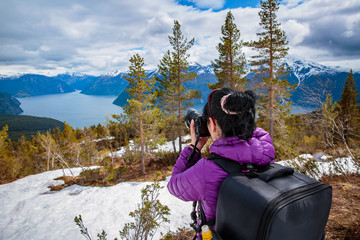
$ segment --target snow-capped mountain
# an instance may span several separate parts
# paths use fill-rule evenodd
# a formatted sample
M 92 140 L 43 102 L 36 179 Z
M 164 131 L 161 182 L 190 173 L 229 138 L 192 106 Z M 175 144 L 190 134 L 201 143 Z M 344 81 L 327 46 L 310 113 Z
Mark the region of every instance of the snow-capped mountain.
M 115 70 L 115 71 L 104 74 L 107 76 L 114 77 L 120 75 L 124 75 L 128 72 L 127 70 L 119 69 L 120 70 Z
M 99 76 L 94 76 L 78 73 L 68 73 L 62 74 L 52 77 L 48 77 L 40 75 L 31 75 L 31 78 L 24 78 L 25 75 L 0 78 L 0 85 L 1 91 L 9 92 L 15 96 L 33 96 L 35 91 L 37 95 L 48 94 L 48 91 L 45 91 L 44 86 L 39 86 L 35 84 L 28 84 L 26 81 L 36 82 L 37 79 L 46 79 L 50 82 L 57 82 L 56 86 L 62 86 L 56 90 L 52 90 L 52 93 L 58 93 L 72 91 L 71 89 L 76 89 L 81 90 L 81 93 L 91 95 L 116 95 L 120 97 L 114 103 L 121 106 L 125 103 L 128 96 L 124 90 L 128 87 L 128 83 L 123 77 L 129 72 L 124 70 L 119 70 Z M 330 82 L 333 99 L 336 100 L 340 99 L 342 88 L 350 71 L 339 67 L 331 67 L 319 64 L 314 62 L 290 58 L 285 61 L 290 68 L 290 73 L 287 77 L 288 81 L 297 86 L 290 100 L 301 106 L 301 98 L 308 93 L 303 89 L 310 88 L 320 88 L 326 82 Z M 187 88 L 198 90 L 202 93 L 202 99 L 196 102 L 200 104 L 206 102 L 206 97 L 210 92 L 207 83 L 216 83 L 216 77 L 214 73 L 214 68 L 210 65 L 205 66 L 195 63 L 189 67 L 189 70 L 197 74 L 197 78 L 184 84 Z M 155 75 L 159 76 L 158 69 L 146 70 L 147 78 L 151 78 Z M 360 92 L 360 74 L 355 72 L 353 74 L 358 91 Z M 247 76 L 251 79 L 253 73 L 249 72 Z M 39 92 L 36 88 L 40 88 L 44 90 Z M 14 83 L 17 89 L 14 93 Z
M 17 74 L 9 75 L 4 74 L 0 74 L 0 80 L 9 79 L 16 79 L 26 74 L 19 74 L 21 73 Z
M 319 107 L 319 102 L 310 102 L 305 100 L 310 93 L 319 92 L 319 96 L 318 97 L 321 102 L 325 101 L 326 95 L 331 92 L 333 100 L 339 100 L 346 80 L 349 74 L 350 70 L 345 69 L 338 67 L 331 67 L 319 64 L 314 62 L 301 60 L 288 59 L 287 63 L 291 69 L 290 74 L 287 78 L 290 83 L 296 86 L 295 90 L 292 94 L 291 99 L 296 105 L 315 107 Z M 353 76 L 358 92 L 360 92 L 360 73 L 353 72 Z
M 331 67 L 319 64 L 314 62 L 302 60 L 288 58 L 286 62 L 287 64 L 290 68 L 292 73 L 298 78 L 299 82 L 299 84 L 303 81 L 313 76 L 316 76 L 324 74 L 329 74 L 334 75 L 343 72 L 350 72 L 338 67 Z
M 198 75 L 205 74 L 211 74 L 215 75 L 214 71 L 214 67 L 210 65 L 203 66 L 197 63 L 192 63 L 194 64 L 190 64 L 189 70 L 192 71 Z

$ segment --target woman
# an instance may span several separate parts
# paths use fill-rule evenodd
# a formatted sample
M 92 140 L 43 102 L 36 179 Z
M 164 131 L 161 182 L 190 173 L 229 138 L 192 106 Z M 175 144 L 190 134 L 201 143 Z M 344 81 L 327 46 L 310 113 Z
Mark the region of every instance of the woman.
M 213 153 L 241 164 L 249 163 L 259 165 L 266 165 L 273 161 L 275 157 L 274 150 L 271 139 L 268 133 L 262 129 L 255 127 L 255 107 L 256 95 L 251 91 L 240 92 L 229 88 L 216 89 L 208 95 L 208 101 L 203 110 L 203 116 L 207 121 L 207 125 L 210 135 L 214 142 L 210 147 L 210 153 Z M 213 162 L 205 158 L 201 158 L 200 151 L 206 143 L 208 139 L 207 137 L 201 137 L 195 147 L 197 140 L 195 134 L 194 121 L 190 124 L 191 141 L 191 145 L 184 148 L 174 166 L 172 175 L 167 187 L 171 194 L 185 201 L 201 201 L 207 222 L 215 218 L 218 192 L 221 184 L 228 174 Z M 194 147 L 196 150 L 190 163 L 187 161 Z

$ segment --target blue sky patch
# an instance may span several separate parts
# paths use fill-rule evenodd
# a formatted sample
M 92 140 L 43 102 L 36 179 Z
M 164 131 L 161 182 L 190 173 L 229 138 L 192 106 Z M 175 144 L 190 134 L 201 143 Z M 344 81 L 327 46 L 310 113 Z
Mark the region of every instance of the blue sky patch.
M 178 0 L 179 4 L 187 6 L 191 6 L 198 9 L 203 10 L 213 9 L 215 11 L 220 11 L 226 9 L 231 9 L 238 8 L 243 7 L 241 8 L 250 7 L 256 7 L 260 6 L 260 0 L 225 0 L 223 5 L 222 0 L 219 0 L 216 4 L 216 1 L 211 1 L 213 2 L 211 5 L 210 1 L 205 4 L 205 1 L 197 0 Z

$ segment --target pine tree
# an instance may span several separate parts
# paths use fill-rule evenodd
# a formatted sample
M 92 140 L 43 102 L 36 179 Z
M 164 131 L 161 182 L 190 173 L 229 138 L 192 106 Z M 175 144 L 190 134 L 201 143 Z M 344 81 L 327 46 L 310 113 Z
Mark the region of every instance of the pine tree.
M 165 130 L 170 132 L 171 138 L 173 145 L 173 150 L 176 154 L 176 147 L 175 143 L 177 123 L 177 115 L 176 111 L 177 103 L 177 86 L 175 80 L 176 80 L 175 76 L 176 74 L 175 67 L 173 61 L 171 57 L 170 51 L 168 51 L 161 60 L 158 66 L 159 72 L 161 76 L 156 78 L 159 85 L 157 92 L 158 99 L 159 105 L 162 106 L 164 125 Z
M 274 137 L 274 123 L 279 122 L 283 119 L 284 115 L 289 114 L 290 102 L 285 101 L 290 97 L 291 86 L 286 79 L 282 79 L 287 75 L 288 69 L 285 62 L 283 61 L 288 53 L 288 42 L 284 31 L 280 29 L 280 23 L 278 23 L 276 13 L 279 8 L 279 2 L 276 0 L 267 0 L 266 2 L 261 1 L 261 11 L 259 12 L 260 20 L 260 26 L 262 26 L 264 30 L 257 34 L 259 37 L 259 41 L 252 41 L 245 44 L 250 47 L 259 52 L 259 54 L 252 56 L 251 64 L 252 70 L 256 75 L 258 82 L 256 87 L 264 91 L 261 100 L 259 101 L 260 107 L 259 115 L 266 118 L 269 125 L 269 131 L 271 136 Z
M 357 106 L 357 101 L 359 94 L 356 89 L 355 81 L 353 77 L 353 73 L 351 69 L 343 87 L 343 91 L 341 95 L 341 98 L 338 104 L 340 112 L 340 119 L 344 127 L 344 135 L 347 142 L 350 137 L 355 137 L 353 136 L 359 135 L 360 114 L 359 109 Z
M 176 85 L 176 93 L 178 125 L 179 147 L 179 151 L 183 150 L 181 144 L 182 126 L 184 126 L 182 116 L 182 112 L 188 105 L 184 103 L 188 103 L 192 100 L 200 97 L 200 93 L 196 91 L 192 90 L 186 90 L 183 84 L 188 81 L 195 79 L 198 76 L 193 72 L 188 72 L 189 64 L 187 60 L 189 56 L 188 52 L 190 48 L 194 45 L 195 40 L 191 39 L 189 42 L 182 33 L 181 26 L 177 20 L 174 20 L 173 35 L 169 37 L 169 42 L 173 49 L 171 52 L 171 57 L 172 61 L 170 70 L 174 72 L 174 81 Z
M 148 134 L 150 125 L 149 122 L 154 116 L 154 112 L 159 110 L 155 108 L 151 108 L 153 105 L 153 96 L 152 91 L 154 87 L 155 81 L 154 79 L 147 79 L 144 68 L 144 59 L 138 54 L 136 54 L 130 58 L 129 75 L 123 78 L 128 81 L 130 86 L 127 90 L 130 96 L 124 110 L 133 126 L 138 130 L 138 134 L 140 143 L 140 151 L 141 169 L 143 174 L 145 174 L 145 150 L 147 139 L 151 136 Z
M 234 18 L 230 10 L 226 17 L 225 24 L 221 28 L 221 30 L 223 37 L 220 38 L 221 42 L 218 44 L 217 49 L 219 53 L 219 58 L 215 60 L 212 64 L 216 76 L 218 80 L 218 83 L 212 84 L 208 84 L 209 88 L 212 89 L 220 88 L 225 86 L 242 90 L 246 89 L 248 83 L 245 76 L 246 72 L 246 63 L 245 56 L 241 49 L 243 44 L 243 43 L 240 39 L 240 32 L 234 22 Z

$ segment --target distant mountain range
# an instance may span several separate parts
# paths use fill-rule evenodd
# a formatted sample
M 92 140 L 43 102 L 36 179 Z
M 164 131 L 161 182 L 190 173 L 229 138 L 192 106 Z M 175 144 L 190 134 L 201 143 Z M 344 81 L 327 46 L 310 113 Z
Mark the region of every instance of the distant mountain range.
M 66 93 L 74 91 L 74 89 L 65 82 L 60 79 L 56 77 L 50 77 L 42 75 L 32 74 L 27 74 L 17 77 L 4 77 L 0 79 L 0 86 L 1 92 L 6 92 L 16 97 L 23 97 L 43 95 L 47 94 Z
M 121 71 L 99 76 L 86 75 L 77 73 L 71 73 L 61 74 L 53 77 L 49 77 L 41 75 L 29 74 L 10 77 L 0 76 L 0 92 L 7 92 L 16 97 L 36 96 L 40 95 L 72 92 L 80 89 L 82 94 L 93 95 L 113 95 L 118 97 L 113 103 L 122 107 L 126 102 L 128 95 L 126 90 L 128 83 L 123 77 L 128 73 L 124 71 Z M 290 74 L 287 78 L 289 82 L 297 86 L 291 97 L 291 99 L 296 105 L 309 106 L 309 102 L 303 102 L 304 97 L 309 94 L 309 89 L 324 89 L 325 84 L 330 83 L 334 100 L 340 99 L 342 88 L 350 71 L 337 67 L 329 67 L 316 63 L 307 61 L 288 59 L 287 63 L 291 69 Z M 196 79 L 185 84 L 186 88 L 199 90 L 202 94 L 202 99 L 197 101 L 195 104 L 202 104 L 206 102 L 206 98 L 210 91 L 207 86 L 207 83 L 216 83 L 216 78 L 212 66 L 202 66 L 198 64 L 193 64 L 189 70 L 199 74 Z M 358 91 L 360 93 L 360 74 L 355 72 L 353 74 Z M 148 78 L 158 74 L 157 70 L 146 72 Z M 250 72 L 247 77 L 251 79 L 252 74 Z

